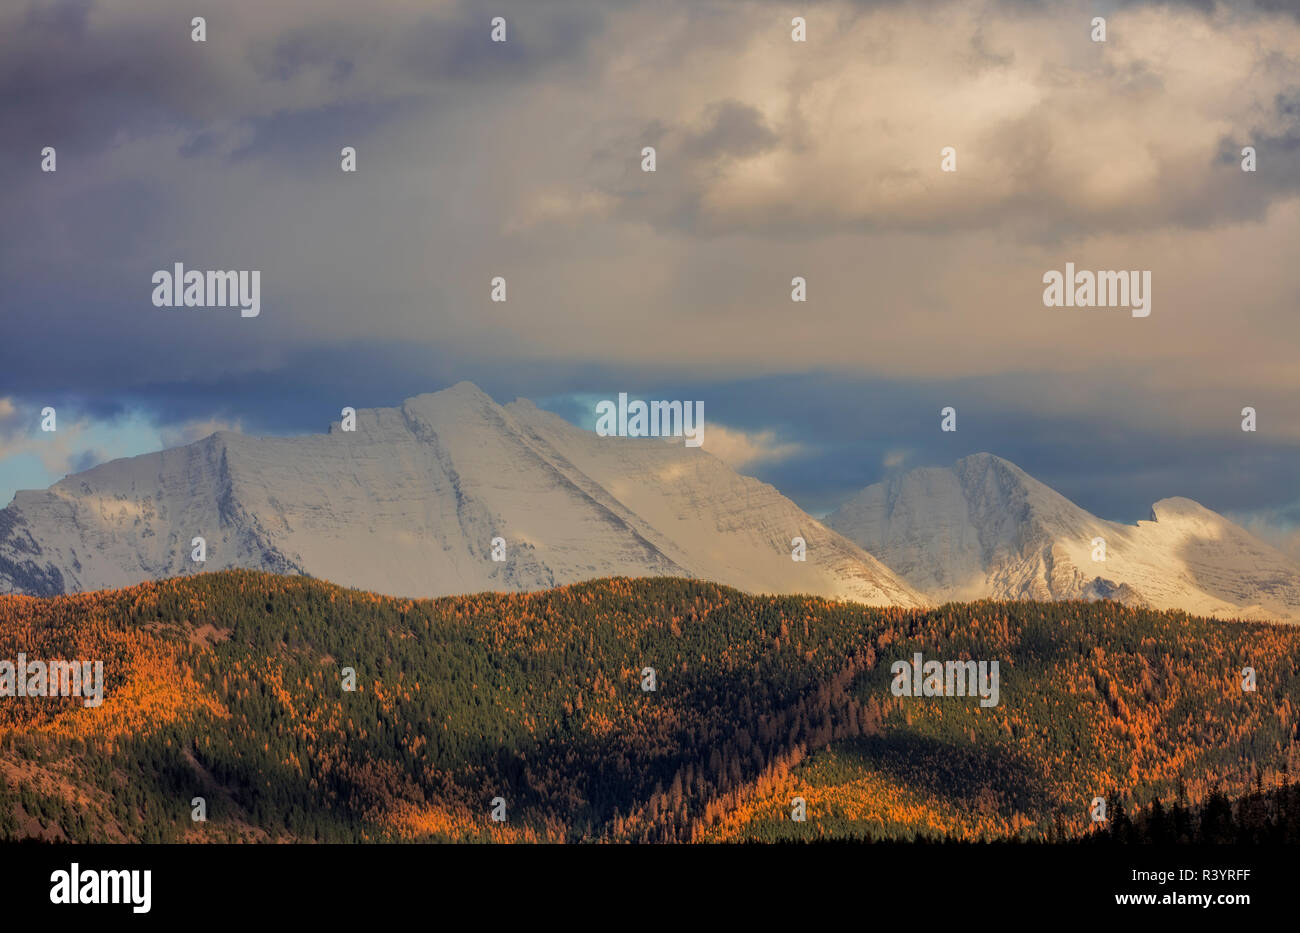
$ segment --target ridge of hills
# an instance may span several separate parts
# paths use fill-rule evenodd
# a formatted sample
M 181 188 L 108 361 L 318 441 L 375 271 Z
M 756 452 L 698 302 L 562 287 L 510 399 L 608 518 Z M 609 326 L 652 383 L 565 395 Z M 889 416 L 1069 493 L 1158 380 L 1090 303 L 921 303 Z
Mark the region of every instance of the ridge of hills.
M 952 603 L 936 608 L 873 607 L 812 597 L 758 596 L 710 583 L 674 578 L 608 579 L 531 592 L 410 600 L 379 596 L 297 576 L 225 571 L 57 598 L 0 596 L 0 658 L 101 658 L 108 681 L 103 705 L 87 709 L 77 697 L 8 699 L 0 704 L 0 836 L 102 841 L 699 841 L 862 838 L 1040 839 L 1088 834 L 1087 805 L 1098 794 L 1133 809 L 1183 791 L 1191 801 L 1276 784 L 1300 765 L 1294 697 L 1300 694 L 1300 630 L 1288 625 L 1222 622 L 1106 601 Z M 1001 661 L 1000 703 L 984 709 L 978 697 L 893 695 L 891 664 L 914 655 Z M 808 800 L 808 822 L 791 823 L 788 803 L 796 794 Z M 190 800 L 205 796 L 209 822 L 192 823 Z M 490 820 L 491 800 L 507 801 L 507 822 Z M 1257 670 L 1257 691 L 1240 689 L 1245 666 Z M 356 691 L 341 689 L 345 666 L 356 671 Z M 657 690 L 641 689 L 646 667 L 656 670 Z

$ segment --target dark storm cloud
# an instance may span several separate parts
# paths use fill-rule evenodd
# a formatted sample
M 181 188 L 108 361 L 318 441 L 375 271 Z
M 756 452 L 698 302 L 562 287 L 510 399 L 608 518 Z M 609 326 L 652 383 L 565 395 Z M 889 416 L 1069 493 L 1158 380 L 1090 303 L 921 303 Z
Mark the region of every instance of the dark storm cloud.
M 689 386 L 645 384 L 637 398 L 683 397 L 706 399 L 706 418 L 730 428 L 775 431 L 781 443 L 798 443 L 804 451 L 774 463 L 759 463 L 741 470 L 771 483 L 810 512 L 829 512 L 856 491 L 880 480 L 892 469 L 884 464 L 892 455 L 902 462 L 895 469 L 951 465 L 957 458 L 980 452 L 996 453 L 1100 517 L 1129 523 L 1149 518 L 1150 506 L 1161 497 L 1186 496 L 1218 511 L 1247 511 L 1300 497 L 1300 446 L 1239 432 L 1237 411 L 1217 412 L 1226 429 L 1209 436 L 1189 436 L 1171 424 L 1166 430 L 1129 427 L 1102 413 L 1087 415 L 1047 415 L 1006 403 L 1003 377 L 918 383 L 855 379 L 825 374 L 801 374 L 730 383 Z M 1044 376 L 1014 375 L 1027 399 L 1047 386 Z M 1050 379 L 1058 388 L 1086 390 L 1093 379 L 1085 375 Z M 940 432 L 940 410 L 951 405 L 958 410 L 957 432 Z M 1176 393 L 1149 403 L 1172 413 L 1183 403 Z
M 310 153 L 312 162 L 333 172 L 338 170 L 340 146 L 373 138 L 382 128 L 402 119 L 418 118 L 424 109 L 419 99 L 409 98 L 404 100 L 389 100 L 378 103 L 352 102 L 329 104 L 314 108 L 254 116 L 240 126 L 251 133 L 250 141 L 234 148 L 229 155 L 232 160 L 257 159 L 268 157 L 296 157 Z M 205 154 L 213 149 L 212 139 L 199 143 L 201 152 L 188 154 Z
M 457 82 L 508 84 L 532 77 L 545 68 L 580 63 L 589 52 L 588 46 L 602 28 L 606 5 L 543 1 L 506 3 L 494 8 L 465 0 L 449 16 L 426 17 L 406 32 L 401 50 L 397 53 L 404 69 L 432 83 Z M 507 18 L 507 43 L 493 43 L 487 23 L 494 14 Z
M 509 43 L 491 43 L 483 5 L 464 0 L 449 10 L 427 11 L 398 6 L 389 12 L 347 3 L 321 4 L 304 23 L 269 16 L 260 30 L 257 17 L 231 17 L 229 8 L 199 4 L 183 11 L 164 4 L 152 15 L 83 0 L 59 0 L 53 3 L 32 3 L 21 13 L 0 14 L 0 149 L 8 158 L 25 162 L 44 145 L 60 145 L 83 156 L 105 150 L 126 134 L 134 136 L 180 128 L 202 134 L 209 122 L 267 116 L 268 106 L 282 118 L 298 104 L 314 110 L 334 95 L 364 94 L 368 104 L 383 101 L 385 86 L 403 84 L 407 96 L 422 84 L 426 91 L 454 84 L 510 84 L 533 78 L 545 68 L 581 63 L 602 22 L 602 11 L 581 4 L 548 2 L 502 2 L 512 32 Z M 199 14 L 207 17 L 208 41 L 191 42 L 190 16 Z M 369 83 L 359 81 L 363 61 Z M 320 93 L 304 98 L 304 85 Z
M 249 58 L 252 66 L 261 77 L 267 80 L 288 81 L 303 77 L 306 72 L 314 72 L 330 83 L 342 84 L 354 73 L 357 49 L 366 38 L 362 30 L 337 28 L 330 29 L 309 24 L 284 37 L 273 39 L 269 50 L 264 45 Z
M 1275 99 L 1276 130 L 1272 131 L 1257 128 L 1247 136 L 1240 138 L 1223 138 L 1220 143 L 1217 161 L 1225 171 L 1224 178 L 1238 178 L 1227 173 L 1238 172 L 1243 158 L 1242 150 L 1246 145 L 1256 148 L 1257 166 L 1255 172 L 1247 177 L 1252 183 L 1251 187 L 1236 185 L 1236 192 L 1254 205 L 1257 213 L 1262 212 L 1276 197 L 1290 195 L 1300 190 L 1300 86 L 1278 94 Z
M 586 387 L 617 384 L 629 376 L 626 369 L 582 361 L 568 361 L 556 364 L 523 363 L 505 368 L 455 348 L 375 341 L 359 341 L 341 345 L 311 343 L 285 348 L 268 368 L 212 374 L 192 379 L 142 382 L 112 394 L 70 390 L 75 360 L 59 361 L 59 370 L 36 392 L 26 388 L 37 382 L 31 373 L 0 389 L 0 397 L 11 395 L 26 409 L 47 404 L 66 405 L 98 420 L 113 420 L 131 412 L 145 413 L 160 428 L 213 419 L 240 424 L 246 433 L 295 434 L 323 431 L 345 405 L 356 408 L 393 407 L 410 397 L 442 389 L 463 380 L 474 382 L 500 402 L 577 391 Z M 108 372 L 91 373 L 85 384 L 91 387 L 110 378 Z M 565 413 L 578 422 L 579 410 L 570 407 Z M 92 369 L 102 361 L 85 359 Z
M 729 156 L 753 156 L 768 150 L 778 142 L 778 137 L 765 125 L 762 114 L 756 108 L 734 100 L 716 102 L 709 107 L 704 127 L 699 130 L 687 133 L 681 145 L 681 153 L 689 158 L 713 159 Z
M 108 24 L 94 31 L 87 26 L 93 4 L 68 0 L 51 6 L 32 4 L 24 16 L 0 20 L 0 124 L 5 127 L 0 144 L 6 162 L 27 166 L 44 145 L 53 145 L 84 157 L 107 148 L 122 133 L 136 135 L 182 126 L 197 127 L 222 85 L 221 70 L 211 56 L 195 53 L 184 19 L 160 16 L 124 22 L 108 15 Z
M 1185 74 L 1142 59 L 1115 64 L 1087 44 L 1083 3 L 997 2 L 946 46 L 896 56 L 893 84 L 876 83 L 897 40 L 938 31 L 967 6 L 945 2 L 862 2 L 849 14 L 891 13 L 877 34 L 858 36 L 840 6 L 716 3 L 463 2 L 449 6 L 341 2 L 196 4 L 60 1 L 0 10 L 0 165 L 6 195 L 0 235 L 0 394 L 27 407 L 67 403 L 105 421 L 142 411 L 162 428 L 219 419 L 259 434 L 323 430 L 343 406 L 383 406 L 469 378 L 498 399 L 555 397 L 566 416 L 581 420 L 565 393 L 639 391 L 651 397 L 706 399 L 706 417 L 728 427 L 775 433 L 802 453 L 752 469 L 810 509 L 823 511 L 882 475 L 886 458 L 936 466 L 984 449 L 1006 457 L 1100 515 L 1132 521 L 1158 497 L 1183 493 L 1222 510 L 1296 501 L 1296 450 L 1265 432 L 1247 448 L 1215 426 L 1190 430 L 1178 388 L 1210 369 L 1228 386 L 1201 421 L 1232 426 L 1245 374 L 1273 367 L 1296 335 L 1289 280 L 1242 279 L 1242 333 L 1268 333 L 1272 354 L 1211 337 L 1158 360 L 1159 343 L 1197 331 L 1193 300 L 1160 305 L 1153 322 L 1179 321 L 1176 333 L 1124 332 L 1111 344 L 1016 309 L 1009 293 L 1035 295 L 1042 269 L 1074 254 L 1034 252 L 1045 243 L 1099 238 L 1106 260 L 1147 254 L 1145 243 L 1103 241 L 1106 234 L 1159 230 L 1177 252 L 1177 234 L 1262 218 L 1293 195 L 1300 176 L 1297 90 L 1268 83 L 1291 62 L 1255 33 L 1215 37 L 1206 58 L 1261 45 L 1230 68 L 1257 81 L 1274 105 L 1238 118 L 1184 90 L 1169 126 L 1155 125 Z M 163 313 L 149 304 L 150 272 L 181 259 L 190 267 L 263 269 L 264 315 L 253 323 L 221 311 Z M 1077 356 L 1096 366 L 1134 345 L 1144 357 L 1111 373 L 1119 394 L 1152 365 L 1176 367 L 1180 381 L 1160 394 L 1104 397 L 1087 413 L 1056 414 L 1057 398 L 1083 376 L 1057 375 L 1057 360 Z M 1019 99 L 1027 102 L 972 119 L 957 186 L 935 183 L 939 141 L 924 120 L 946 105 L 936 133 L 981 107 Z M 819 264 L 803 335 L 772 327 L 788 310 L 789 267 Z M 789 59 L 789 17 L 810 17 L 813 53 L 783 80 L 762 84 Z M 998 346 L 1041 371 L 954 378 Z M 1035 62 L 1038 39 L 1064 34 L 1084 47 L 1080 61 Z M 814 160 L 860 124 L 865 141 L 893 138 L 897 146 Z M 483 304 L 484 282 L 509 265 L 512 301 L 500 310 Z M 1097 13 L 1139 9 L 1214 12 L 1211 2 L 1098 4 Z M 960 229 L 986 232 L 995 254 L 944 245 Z M 1161 153 L 1159 144 L 1213 126 L 1205 149 Z M 341 145 L 359 147 L 361 172 L 343 182 L 337 167 Z M 729 72 L 772 36 L 782 43 L 748 72 Z M 1264 0 L 1230 7 L 1238 19 L 1295 6 Z M 1246 177 L 1236 168 L 1243 144 L 1259 148 L 1259 173 Z M 968 107 L 951 105 L 975 79 L 996 82 Z M 938 409 L 958 406 L 959 433 L 938 432 Z M 507 16 L 510 42 L 489 42 L 490 16 Z M 39 173 L 39 150 L 58 146 L 59 173 Z M 190 16 L 208 16 L 209 42 L 190 42 Z M 641 173 L 639 151 L 657 144 L 661 171 Z M 931 88 L 924 75 L 953 61 L 952 80 Z M 895 242 L 821 238 L 885 230 Z M 914 375 L 850 380 L 891 364 Z M 810 127 L 819 100 L 847 103 Z M 1160 272 L 1158 301 L 1167 302 L 1177 275 Z M 916 336 L 906 347 L 876 348 L 895 332 Z M 1061 170 L 1075 144 L 1099 150 Z M 545 219 L 502 236 L 516 214 Z M 551 213 L 523 210 L 536 194 Z M 1285 420 L 1274 399 L 1268 426 Z
M 1226 430 L 1211 436 L 1188 436 L 1173 426 L 1163 431 L 1128 427 L 1102 415 L 1047 416 L 1004 401 L 1005 384 L 994 378 L 918 383 L 808 373 L 724 382 L 667 381 L 655 367 L 619 367 L 576 361 L 506 370 L 456 352 L 374 342 L 343 347 L 313 346 L 289 352 L 274 369 L 208 379 L 146 384 L 122 395 L 79 397 L 72 406 L 102 421 L 145 411 L 161 428 L 210 419 L 240 424 L 246 433 L 289 434 L 322 432 L 346 404 L 356 408 L 396 406 L 404 399 L 467 379 L 476 383 L 501 403 L 526 396 L 579 425 L 590 423 L 590 406 L 569 393 L 592 397 L 687 398 L 704 400 L 707 422 L 747 431 L 774 431 L 780 442 L 798 445 L 800 451 L 775 463 L 758 462 L 740 469 L 774 485 L 810 512 L 824 513 L 894 469 L 949 465 L 960 457 L 986 450 L 1006 458 L 1091 512 L 1125 523 L 1148 518 L 1151 505 L 1160 498 L 1186 495 L 1217 511 L 1245 512 L 1300 498 L 1299 451 L 1296 445 Z M 958 432 L 940 432 L 940 410 L 950 404 L 958 409 Z M 1016 376 L 1026 396 L 1043 389 L 1042 377 Z M 1172 412 L 1180 404 L 1176 394 L 1153 403 Z M 1223 411 L 1222 421 L 1235 428 L 1237 412 Z M 39 404 L 65 402 L 47 395 Z

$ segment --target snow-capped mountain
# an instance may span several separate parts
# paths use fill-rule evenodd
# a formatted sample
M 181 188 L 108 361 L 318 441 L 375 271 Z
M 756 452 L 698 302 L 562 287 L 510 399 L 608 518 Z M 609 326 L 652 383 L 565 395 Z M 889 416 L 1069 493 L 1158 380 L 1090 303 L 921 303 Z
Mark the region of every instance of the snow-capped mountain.
M 1131 526 L 1099 519 L 1005 460 L 983 452 L 957 461 L 951 468 L 923 468 L 901 473 L 861 491 L 824 520 L 827 525 L 853 540 L 933 600 L 1108 598 L 1156 608 L 1178 608 L 1200 615 L 1300 621 L 1300 563 L 1216 513 L 1187 498 L 1163 498 L 1152 507 L 1150 519 Z M 1093 559 L 1101 554 L 1094 541 L 1104 540 L 1104 560 Z
M 924 605 L 926 600 L 860 548 L 818 523 L 769 485 L 736 473 L 703 449 L 686 447 L 680 439 L 601 438 L 523 400 L 502 406 L 468 382 L 408 400 L 401 407 L 357 411 L 356 430 L 289 438 L 258 438 L 223 431 L 184 447 L 118 460 L 66 478 L 45 491 L 22 491 L 0 514 L 0 592 L 50 594 L 123 586 L 148 579 L 233 567 L 306 574 L 351 586 L 399 596 L 430 596 L 492 590 L 529 590 L 608 575 L 680 575 L 709 579 L 753 592 L 808 593 L 875 604 Z M 207 562 L 191 561 L 191 540 L 205 538 Z M 807 540 L 807 561 L 791 560 L 791 539 Z M 505 561 L 492 560 L 493 538 L 504 538 Z
M 39 594 L 86 591 L 206 570 L 241 567 L 307 575 L 396 596 L 431 596 L 491 590 L 531 590 L 603 576 L 681 575 L 713 580 L 753 592 L 807 593 L 868 603 L 914 606 L 949 600 L 1107 598 L 1210 616 L 1300 620 L 1300 564 L 1216 513 L 1182 497 L 1157 501 L 1149 519 L 1133 526 L 1100 520 L 998 456 L 977 453 L 948 468 L 919 468 L 867 487 L 820 524 L 767 484 L 738 474 L 703 449 L 686 447 L 681 440 L 600 437 L 520 399 L 503 407 L 468 382 L 388 408 L 358 411 L 355 430 L 291 438 L 257 438 L 223 431 L 187 446 L 112 462 L 68 477 L 45 491 L 22 491 L 0 514 L 0 591 Z M 195 536 L 206 539 L 207 562 L 190 559 Z M 795 536 L 807 541 L 807 561 L 790 559 Z M 493 560 L 493 538 L 504 539 L 505 561 Z M 1099 537 L 1105 544 L 1105 560 L 1094 560 Z

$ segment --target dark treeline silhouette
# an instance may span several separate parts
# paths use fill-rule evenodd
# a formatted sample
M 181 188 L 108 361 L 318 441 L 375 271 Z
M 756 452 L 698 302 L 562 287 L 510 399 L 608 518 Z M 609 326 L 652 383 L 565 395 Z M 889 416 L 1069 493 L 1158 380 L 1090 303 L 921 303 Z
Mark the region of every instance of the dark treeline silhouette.
M 1232 799 L 1221 789 L 1215 788 L 1203 802 L 1189 803 L 1182 794 L 1168 804 L 1157 799 L 1130 815 L 1119 801 L 1105 827 L 1082 838 L 1089 843 L 1169 845 L 1174 844 L 1300 844 L 1300 780 L 1293 780 L 1284 773 L 1281 786 L 1265 789 L 1260 776 L 1256 790 Z

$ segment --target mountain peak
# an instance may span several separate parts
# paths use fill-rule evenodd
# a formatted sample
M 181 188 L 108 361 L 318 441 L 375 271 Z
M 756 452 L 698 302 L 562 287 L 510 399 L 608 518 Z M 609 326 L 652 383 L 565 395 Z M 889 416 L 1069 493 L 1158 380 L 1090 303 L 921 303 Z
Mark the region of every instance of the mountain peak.
M 1150 520 L 1156 522 L 1167 522 L 1190 518 L 1202 520 L 1212 518 L 1224 520 L 1221 516 L 1192 499 L 1184 497 L 1167 497 L 1159 500 L 1151 506 Z
M 402 407 L 422 407 L 432 404 L 440 406 L 454 405 L 474 407 L 485 406 L 497 407 L 495 401 L 475 384 L 469 381 L 460 381 L 448 387 L 434 392 L 418 394 L 403 400 Z
M 1005 481 L 1009 480 L 1018 483 L 1030 484 L 1044 488 L 1049 488 L 1035 479 L 1016 464 L 1011 461 L 988 452 L 980 452 L 955 460 L 951 470 L 968 483 L 972 477 L 987 475 L 990 471 Z
M 490 397 L 474 383 L 467 380 L 462 380 L 440 391 L 430 394 L 452 397 L 492 401 Z
M 1220 617 L 1288 619 L 1300 621 L 1300 565 L 1211 510 L 1184 496 L 1162 499 L 1153 505 L 1150 520 L 1126 526 L 1097 518 L 1002 457 L 980 452 L 956 461 L 951 468 L 922 468 L 895 475 L 854 495 L 826 519 L 826 523 L 868 551 L 934 601 L 977 599 L 1083 599 L 1108 598 Z
M 681 576 L 702 578 L 754 592 L 806 593 L 879 605 L 925 606 L 927 600 L 859 547 L 821 525 L 770 486 L 738 474 L 714 458 L 680 446 L 598 437 L 524 401 L 501 407 L 473 383 L 461 382 L 441 391 L 414 396 L 397 407 L 358 410 L 351 430 L 294 437 L 214 436 L 199 444 L 123 460 L 67 479 L 56 489 L 29 493 L 0 513 L 0 591 L 48 594 L 130 585 L 145 580 L 234 567 L 313 575 L 337 583 L 400 597 L 543 589 L 597 577 Z M 190 542 L 197 535 L 206 541 L 206 563 L 193 562 Z M 807 561 L 791 561 L 791 540 L 806 540 Z
M 1020 468 L 1010 461 L 1005 459 L 990 452 L 983 451 L 974 453 L 958 459 L 954 465 L 980 466 L 991 465 L 998 465 L 1012 468 L 1020 472 Z

